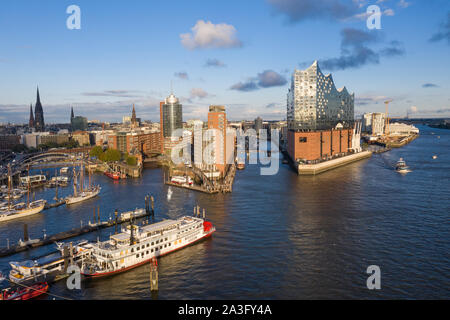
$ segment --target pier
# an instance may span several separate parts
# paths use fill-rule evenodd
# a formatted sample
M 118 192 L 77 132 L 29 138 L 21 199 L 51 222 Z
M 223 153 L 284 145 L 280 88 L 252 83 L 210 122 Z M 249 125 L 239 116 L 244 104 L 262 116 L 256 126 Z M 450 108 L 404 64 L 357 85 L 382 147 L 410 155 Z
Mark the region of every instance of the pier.
M 299 175 L 314 175 L 342 166 L 346 165 L 353 162 L 368 158 L 372 156 L 372 152 L 368 151 L 363 151 L 361 152 L 342 157 L 322 162 L 315 164 L 299 164 L 297 167 L 297 171 Z
M 143 214 L 137 216 L 132 214 L 128 217 L 122 218 L 118 216 L 118 210 L 115 211 L 115 219 L 111 219 L 107 221 L 100 221 L 99 208 L 97 212 L 97 220 L 95 217 L 95 208 L 94 211 L 94 221 L 86 226 L 62 232 L 49 236 L 44 235 L 44 237 L 39 239 L 28 240 L 28 232 L 24 232 L 24 239 L 27 240 L 23 243 L 18 243 L 17 245 L 9 246 L 6 248 L 0 248 L 0 257 L 4 257 L 35 248 L 51 244 L 55 242 L 64 240 L 103 229 L 120 225 L 134 219 L 142 218 L 151 216 L 154 217 L 154 201 L 152 196 L 146 196 L 145 201 L 146 206 Z M 27 226 L 23 228 L 27 231 Z M 151 200 L 151 208 L 149 207 Z

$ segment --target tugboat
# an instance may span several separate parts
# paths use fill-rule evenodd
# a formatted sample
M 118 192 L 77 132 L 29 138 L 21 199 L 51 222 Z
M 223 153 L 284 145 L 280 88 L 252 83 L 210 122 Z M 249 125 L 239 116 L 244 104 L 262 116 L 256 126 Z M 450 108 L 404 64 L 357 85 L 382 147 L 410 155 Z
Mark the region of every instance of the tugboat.
M 400 158 L 396 165 L 396 171 L 400 173 L 406 173 L 410 172 L 409 168 L 406 164 L 406 162 L 402 159 L 404 158 Z
M 12 289 L 10 288 L 3 291 L 0 296 L 0 300 L 28 300 L 34 298 L 43 294 L 48 291 L 48 282 L 40 282 L 28 287 Z

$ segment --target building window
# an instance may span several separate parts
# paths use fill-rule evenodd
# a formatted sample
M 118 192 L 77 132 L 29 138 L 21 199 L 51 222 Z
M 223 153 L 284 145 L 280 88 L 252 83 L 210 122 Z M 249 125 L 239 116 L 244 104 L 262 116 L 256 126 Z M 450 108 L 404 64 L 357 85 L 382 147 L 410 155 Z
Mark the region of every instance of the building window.
M 307 137 L 300 137 L 299 140 L 300 143 L 306 143 L 307 141 Z

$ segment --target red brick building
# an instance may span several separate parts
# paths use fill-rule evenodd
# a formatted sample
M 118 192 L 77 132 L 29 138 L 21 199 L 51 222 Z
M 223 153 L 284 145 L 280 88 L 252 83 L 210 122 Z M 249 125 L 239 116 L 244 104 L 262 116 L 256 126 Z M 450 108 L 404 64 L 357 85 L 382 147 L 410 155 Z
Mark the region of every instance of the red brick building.
M 124 153 L 130 153 L 135 150 L 147 156 L 150 156 L 154 154 L 159 154 L 161 150 L 161 141 L 159 132 L 135 133 L 137 132 L 120 132 L 113 135 L 108 135 L 108 144 L 110 148 L 119 150 Z
M 304 131 L 288 131 L 288 152 L 292 160 L 313 160 L 324 159 L 348 152 L 352 145 L 352 139 L 353 129 L 332 129 L 330 130 Z

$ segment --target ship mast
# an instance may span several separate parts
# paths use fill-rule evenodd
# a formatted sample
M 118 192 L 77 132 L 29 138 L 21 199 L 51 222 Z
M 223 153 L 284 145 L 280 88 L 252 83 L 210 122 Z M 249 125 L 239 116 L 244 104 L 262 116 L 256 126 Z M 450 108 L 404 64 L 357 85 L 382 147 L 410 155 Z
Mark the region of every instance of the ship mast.
M 82 159 L 80 170 L 80 192 L 83 192 L 84 172 L 84 168 L 83 166 L 84 162 Z
M 9 163 L 8 165 L 8 207 L 10 211 L 11 209 L 11 167 Z
M 30 194 L 30 168 L 28 164 L 28 176 L 27 191 L 27 208 L 29 208 L 30 204 L 29 200 Z
M 76 170 L 74 165 L 73 170 L 73 181 L 74 193 L 74 197 L 78 196 L 77 195 L 77 175 Z

